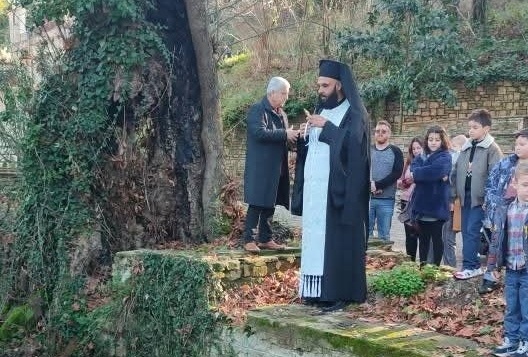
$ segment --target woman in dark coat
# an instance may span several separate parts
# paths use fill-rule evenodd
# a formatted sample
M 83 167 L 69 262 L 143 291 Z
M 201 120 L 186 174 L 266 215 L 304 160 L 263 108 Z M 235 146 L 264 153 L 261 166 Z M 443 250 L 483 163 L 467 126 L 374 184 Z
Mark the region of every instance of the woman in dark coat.
M 272 77 L 268 85 L 267 96 L 250 108 L 247 120 L 247 146 L 244 177 L 244 201 L 249 205 L 246 218 L 246 223 L 243 237 L 245 250 L 252 252 L 258 252 L 260 248 L 271 249 L 283 249 L 284 247 L 271 240 L 272 234 L 270 224 L 276 205 L 281 205 L 289 209 L 289 184 L 288 161 L 287 156 L 289 143 L 294 144 L 298 134 L 298 130 L 288 129 L 288 123 L 286 114 L 282 108 L 288 98 L 290 85 L 283 77 Z M 257 232 L 259 245 L 255 243 Z
M 411 171 L 413 179 L 416 185 L 414 191 L 414 205 L 412 214 L 418 223 L 419 233 L 419 254 L 420 264 L 426 264 L 431 240 L 433 245 L 433 263 L 440 266 L 443 253 L 442 228 L 445 221 L 450 217 L 450 195 L 449 176 L 452 164 L 449 149 L 450 145 L 446 131 L 441 126 L 432 126 L 427 131 L 424 143 L 424 153 L 414 159 L 411 165 Z

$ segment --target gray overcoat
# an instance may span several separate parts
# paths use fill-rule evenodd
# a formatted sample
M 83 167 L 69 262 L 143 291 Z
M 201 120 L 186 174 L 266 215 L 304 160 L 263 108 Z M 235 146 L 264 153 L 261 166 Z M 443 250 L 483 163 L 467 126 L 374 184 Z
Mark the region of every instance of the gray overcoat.
M 287 116 L 281 108 L 279 115 L 274 111 L 266 96 L 261 101 L 255 104 L 250 108 L 247 119 L 247 128 L 246 155 L 244 177 L 244 200 L 247 204 L 262 207 L 271 208 L 279 204 L 289 209 L 289 189 L 290 185 L 289 178 L 287 156 L 288 151 L 286 130 L 288 126 Z

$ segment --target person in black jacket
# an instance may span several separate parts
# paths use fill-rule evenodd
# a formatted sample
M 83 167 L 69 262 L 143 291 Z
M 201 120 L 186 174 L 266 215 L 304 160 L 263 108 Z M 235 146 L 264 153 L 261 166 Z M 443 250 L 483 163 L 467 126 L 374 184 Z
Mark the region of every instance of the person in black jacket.
M 296 143 L 298 131 L 288 127 L 288 119 L 283 107 L 288 98 L 290 86 L 289 82 L 281 77 L 274 77 L 269 80 L 267 91 L 267 96 L 250 108 L 247 119 L 247 146 L 244 177 L 244 200 L 248 205 L 244 232 L 243 237 L 245 250 L 254 253 L 259 252 L 261 248 L 266 249 L 281 249 L 285 248 L 272 240 L 272 233 L 270 225 L 275 209 L 275 205 L 281 205 L 289 209 L 289 190 L 290 186 L 288 168 L 288 146 Z

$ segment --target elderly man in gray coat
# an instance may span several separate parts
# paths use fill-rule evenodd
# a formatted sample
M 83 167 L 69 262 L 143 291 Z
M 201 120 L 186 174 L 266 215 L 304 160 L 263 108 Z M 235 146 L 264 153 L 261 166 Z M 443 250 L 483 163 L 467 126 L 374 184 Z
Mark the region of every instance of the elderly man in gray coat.
M 244 177 L 244 200 L 248 205 L 244 234 L 244 249 L 249 252 L 256 253 L 263 249 L 284 249 L 284 247 L 272 240 L 271 221 L 277 204 L 289 209 L 289 190 L 290 186 L 288 168 L 288 147 L 296 142 L 298 135 L 298 131 L 288 127 L 288 121 L 283 107 L 288 98 L 290 86 L 289 82 L 281 77 L 272 77 L 269 82 L 267 88 L 267 95 L 259 102 L 255 104 L 250 108 L 247 119 L 247 147 Z

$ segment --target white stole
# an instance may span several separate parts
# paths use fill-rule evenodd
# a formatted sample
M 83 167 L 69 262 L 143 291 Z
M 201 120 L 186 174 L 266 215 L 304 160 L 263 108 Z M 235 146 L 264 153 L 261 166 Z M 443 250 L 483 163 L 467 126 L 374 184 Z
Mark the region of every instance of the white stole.
M 322 128 L 311 127 L 309 134 L 308 150 L 304 172 L 302 230 L 301 272 L 299 292 L 301 297 L 321 297 L 321 277 L 323 277 L 326 228 L 327 200 L 329 176 L 330 172 L 330 148 L 328 144 L 318 141 Z M 335 125 L 339 126 L 350 105 L 347 99 L 338 106 L 332 109 L 324 109 L 320 114 Z

